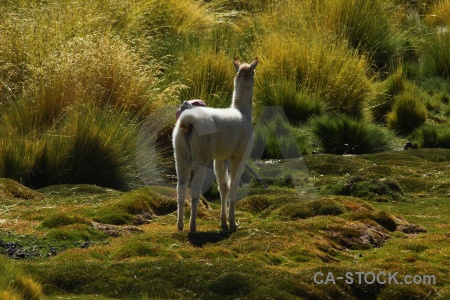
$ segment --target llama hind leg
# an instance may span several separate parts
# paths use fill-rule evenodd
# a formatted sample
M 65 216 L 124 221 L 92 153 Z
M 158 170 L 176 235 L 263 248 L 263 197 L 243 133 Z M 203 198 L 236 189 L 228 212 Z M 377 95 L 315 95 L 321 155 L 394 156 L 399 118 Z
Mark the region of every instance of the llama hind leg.
M 238 160 L 230 160 L 230 194 L 229 196 L 230 198 L 229 215 L 230 231 L 235 232 L 238 226 L 236 222 L 235 215 L 235 207 L 237 199 L 237 193 L 241 176 L 244 170 L 245 162 Z
M 227 165 L 227 161 L 220 161 L 214 160 L 214 169 L 215 173 L 218 183 L 221 200 L 221 226 L 223 230 L 228 230 L 227 219 L 227 207 L 229 192 L 229 185 Z
M 185 202 L 187 194 L 189 181 L 191 173 L 191 164 L 188 162 L 177 161 L 177 175 L 178 179 L 177 186 L 177 226 L 179 231 L 182 231 L 184 228 L 184 218 Z
M 197 211 L 200 197 L 202 190 L 208 171 L 208 167 L 203 166 L 199 165 L 194 168 L 194 177 L 192 181 L 191 188 L 191 204 L 190 227 L 190 232 L 196 232 L 196 225 Z

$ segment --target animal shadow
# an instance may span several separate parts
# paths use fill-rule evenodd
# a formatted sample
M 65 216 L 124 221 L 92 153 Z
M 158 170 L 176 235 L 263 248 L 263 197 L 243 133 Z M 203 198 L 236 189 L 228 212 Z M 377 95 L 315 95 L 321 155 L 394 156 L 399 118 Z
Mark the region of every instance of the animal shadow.
M 222 231 L 218 232 L 190 232 L 188 235 L 188 239 L 191 244 L 196 247 L 203 247 L 205 244 L 210 243 L 216 243 L 228 238 L 231 236 L 231 232 L 225 231 Z

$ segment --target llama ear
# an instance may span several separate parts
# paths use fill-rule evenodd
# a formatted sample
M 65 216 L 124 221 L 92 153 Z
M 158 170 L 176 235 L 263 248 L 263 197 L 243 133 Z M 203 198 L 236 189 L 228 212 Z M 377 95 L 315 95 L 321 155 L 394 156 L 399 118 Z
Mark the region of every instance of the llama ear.
M 234 58 L 233 64 L 234 64 L 236 71 L 237 71 L 239 70 L 240 62 L 238 58 L 236 58 L 238 57 Z
M 253 61 L 250 65 L 250 69 L 253 70 L 255 69 L 258 63 L 259 62 L 258 57 L 255 57 Z

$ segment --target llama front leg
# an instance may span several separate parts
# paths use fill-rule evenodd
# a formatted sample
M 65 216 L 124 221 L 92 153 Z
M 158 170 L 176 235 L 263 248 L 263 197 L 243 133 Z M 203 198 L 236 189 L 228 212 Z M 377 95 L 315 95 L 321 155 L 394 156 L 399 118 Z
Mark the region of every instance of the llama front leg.
M 203 185 L 207 175 L 208 168 L 203 166 L 199 166 L 196 168 L 194 168 L 194 177 L 192 181 L 191 188 L 191 204 L 190 227 L 190 232 L 196 232 L 196 222 L 199 200 L 202 190 Z
M 227 205 L 229 193 L 229 187 L 228 172 L 227 168 L 226 161 L 220 161 L 214 160 L 214 169 L 215 173 L 218 183 L 221 200 L 221 228 L 224 230 L 228 230 L 227 219 Z

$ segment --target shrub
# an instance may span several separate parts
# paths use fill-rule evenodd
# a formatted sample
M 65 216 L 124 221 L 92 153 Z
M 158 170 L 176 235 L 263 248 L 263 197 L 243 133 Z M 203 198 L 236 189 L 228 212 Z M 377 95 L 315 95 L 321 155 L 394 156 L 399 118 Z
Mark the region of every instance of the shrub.
M 343 115 L 338 116 L 326 116 L 315 118 L 311 122 L 311 130 L 321 145 L 325 153 L 342 154 L 346 151 L 343 145 L 347 144 L 352 150 L 353 154 L 358 154 L 379 152 L 389 150 L 391 147 L 390 143 L 391 137 L 390 133 L 384 129 L 376 125 L 362 121 L 359 121 Z
M 387 115 L 387 123 L 388 127 L 397 131 L 401 134 L 405 135 L 412 132 L 415 129 L 420 126 L 426 121 L 427 115 L 427 111 L 425 105 L 417 99 L 417 95 L 410 92 L 405 92 L 398 96 L 395 101 L 392 111 Z

